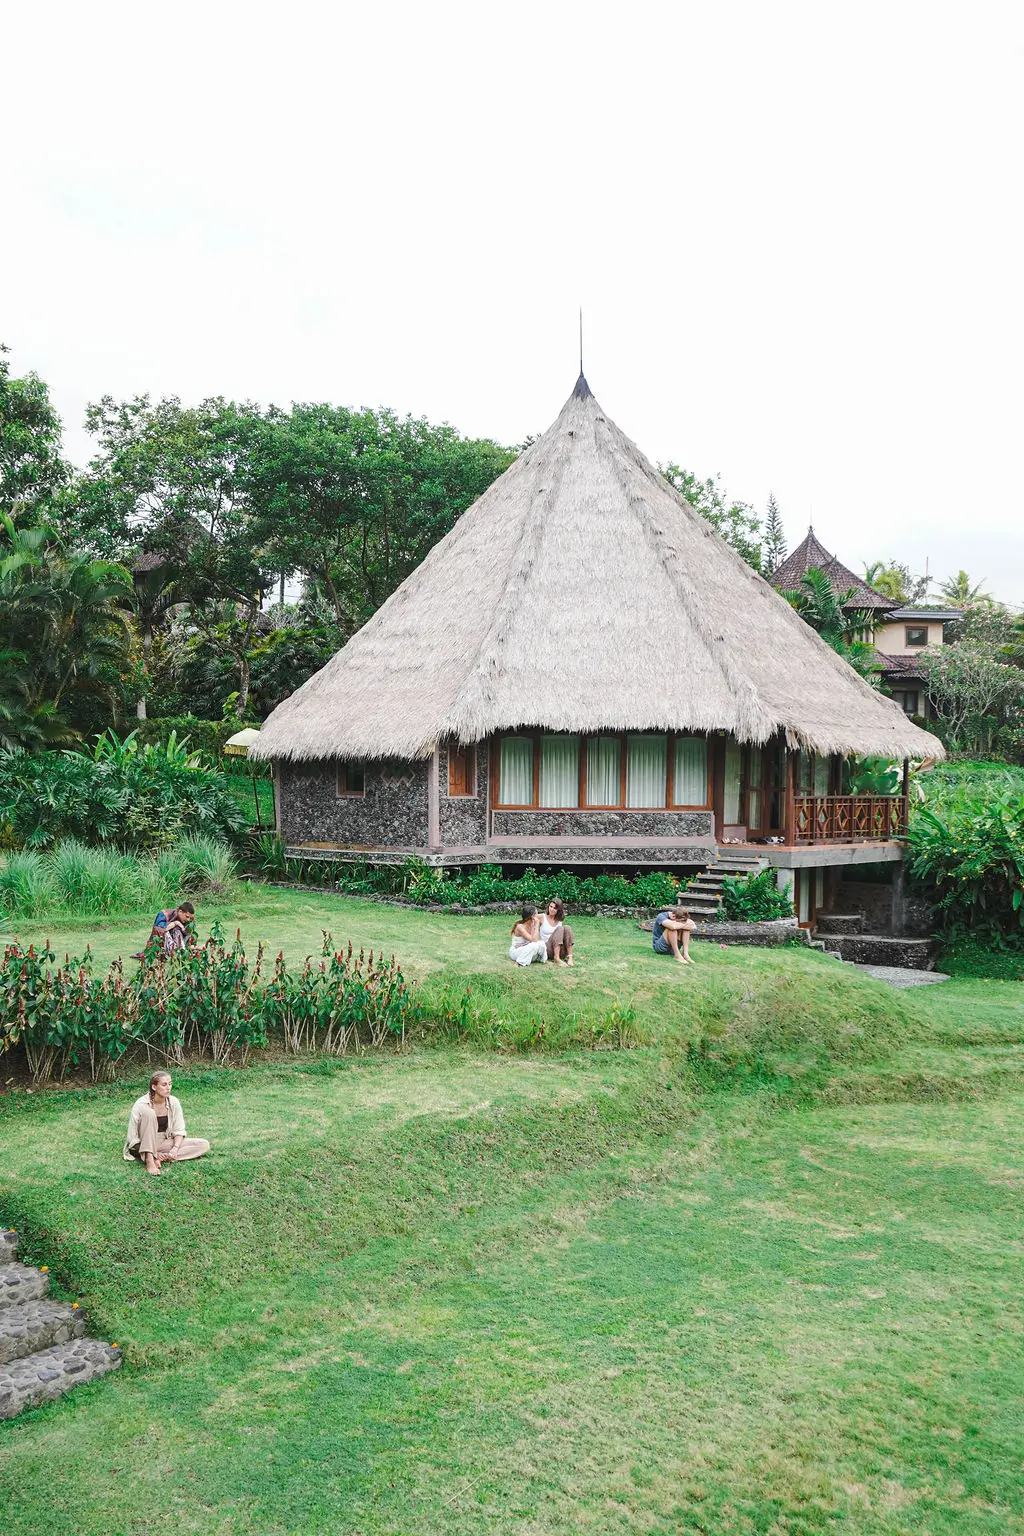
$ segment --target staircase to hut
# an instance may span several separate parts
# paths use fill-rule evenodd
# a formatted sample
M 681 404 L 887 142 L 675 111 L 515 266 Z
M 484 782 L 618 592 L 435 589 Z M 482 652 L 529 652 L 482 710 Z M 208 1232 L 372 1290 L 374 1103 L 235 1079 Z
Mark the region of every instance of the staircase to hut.
M 121 1366 L 122 1352 L 114 1346 L 85 1336 L 85 1319 L 76 1305 L 48 1299 L 49 1276 L 45 1271 L 18 1262 L 16 1232 L 0 1229 L 0 1420 L 13 1418 L 23 1411 L 62 1396 L 76 1386 L 93 1380 Z
M 864 913 L 834 914 L 820 913 L 817 918 L 813 936 L 814 946 L 850 963 L 913 970 L 931 970 L 934 966 L 934 942 L 930 939 L 864 933 Z
M 696 922 L 703 923 L 714 921 L 720 913 L 725 879 L 757 875 L 768 866 L 768 861 L 757 854 L 728 850 L 717 855 L 687 886 L 681 897 Z

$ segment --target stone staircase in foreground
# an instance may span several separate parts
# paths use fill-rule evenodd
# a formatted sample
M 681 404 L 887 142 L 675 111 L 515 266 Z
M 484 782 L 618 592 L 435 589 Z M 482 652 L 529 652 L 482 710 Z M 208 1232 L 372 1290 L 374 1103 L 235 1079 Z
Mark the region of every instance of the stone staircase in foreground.
M 726 844 L 714 861 L 708 863 L 686 888 L 680 897 L 697 923 L 715 921 L 720 910 L 725 877 L 743 877 L 757 875 L 768 866 L 768 861 L 755 853 L 732 851 Z
M 13 1418 L 24 1410 L 58 1398 L 76 1386 L 93 1380 L 120 1366 L 122 1357 L 119 1348 L 85 1337 L 85 1320 L 78 1306 L 48 1299 L 49 1275 L 42 1270 L 17 1262 L 17 1237 L 13 1230 L 0 1230 L 0 1420 Z
M 931 939 L 869 934 L 864 932 L 864 914 L 835 914 L 819 913 L 813 933 L 812 945 L 849 963 L 917 970 L 931 970 L 934 966 L 934 943 Z

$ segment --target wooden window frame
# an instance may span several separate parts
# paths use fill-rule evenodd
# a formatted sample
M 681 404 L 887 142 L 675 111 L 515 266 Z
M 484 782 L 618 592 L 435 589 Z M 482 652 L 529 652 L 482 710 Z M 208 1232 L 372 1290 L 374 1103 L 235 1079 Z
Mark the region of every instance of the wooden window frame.
M 477 756 L 476 744 L 471 743 L 461 749 L 450 745 L 448 749 L 448 799 L 474 799 L 478 797 Z M 465 755 L 467 762 L 466 789 L 461 791 L 452 789 L 452 774 L 451 770 L 452 756 Z
M 493 806 L 496 811 L 545 810 L 554 812 L 625 811 L 631 813 L 644 811 L 664 814 L 680 810 L 711 810 L 713 795 L 711 738 L 706 736 L 706 794 L 703 804 L 680 804 L 675 801 L 675 751 L 677 737 L 688 737 L 701 734 L 692 732 L 626 732 L 602 731 L 563 733 L 532 731 L 510 731 L 493 737 L 491 760 L 491 779 L 493 786 Z M 539 802 L 540 749 L 541 736 L 548 734 L 575 734 L 579 741 L 579 782 L 578 805 L 562 807 L 540 807 Z M 629 735 L 664 735 L 667 740 L 666 793 L 664 806 L 630 807 L 626 805 L 626 785 Z M 501 744 L 505 736 L 515 736 L 533 739 L 533 803 L 506 804 L 502 801 L 500 777 Z M 590 804 L 587 799 L 587 758 L 590 740 L 603 737 L 617 739 L 619 744 L 619 801 L 613 804 Z
M 366 766 L 364 762 L 354 759 L 338 760 L 336 767 L 336 799 L 360 799 L 365 798 L 366 788 Z M 351 767 L 358 767 L 362 774 L 363 783 L 361 789 L 349 789 L 348 784 L 348 775 Z
M 923 625 L 905 625 L 905 645 L 917 649 L 926 648 L 929 642 L 928 635 L 928 624 Z M 919 641 L 910 639 L 912 634 L 921 634 L 925 637 Z

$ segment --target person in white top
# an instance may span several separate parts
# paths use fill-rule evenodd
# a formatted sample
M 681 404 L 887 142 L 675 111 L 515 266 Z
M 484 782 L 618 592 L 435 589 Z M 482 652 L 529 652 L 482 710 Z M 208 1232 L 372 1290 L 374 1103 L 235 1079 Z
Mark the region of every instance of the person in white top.
M 572 929 L 564 923 L 565 913 L 564 905 L 559 898 L 552 898 L 549 902 L 540 923 L 540 938 L 545 942 L 547 958 L 558 964 L 574 966 L 573 953 L 574 937 Z
M 139 1098 L 132 1108 L 123 1153 L 124 1159 L 142 1161 L 149 1175 L 160 1176 L 163 1162 L 185 1161 L 201 1157 L 210 1150 L 210 1143 L 205 1139 L 188 1137 L 185 1133 L 185 1124 L 180 1101 L 171 1095 L 172 1079 L 167 1071 L 156 1071 L 151 1077 L 148 1093 Z
M 520 966 L 527 966 L 536 961 L 544 964 L 548 958 L 546 942 L 540 937 L 541 920 L 538 915 L 536 906 L 527 902 L 523 907 L 521 916 L 511 931 L 512 943 L 509 950 L 509 958 Z

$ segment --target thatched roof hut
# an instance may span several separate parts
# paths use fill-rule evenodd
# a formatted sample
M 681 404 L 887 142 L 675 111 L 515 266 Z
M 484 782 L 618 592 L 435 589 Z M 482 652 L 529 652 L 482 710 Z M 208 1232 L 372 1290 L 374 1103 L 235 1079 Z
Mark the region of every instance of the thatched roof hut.
M 896 704 L 871 688 L 805 624 L 784 599 L 717 535 L 605 414 L 582 375 L 554 424 L 501 475 L 381 608 L 335 657 L 272 713 L 250 755 L 283 760 L 423 758 L 445 737 L 467 743 L 520 727 L 583 733 L 597 730 L 727 732 L 741 742 L 763 744 L 781 730 L 789 744 L 820 754 L 853 753 L 899 758 L 943 755 L 939 741 L 910 722 Z

